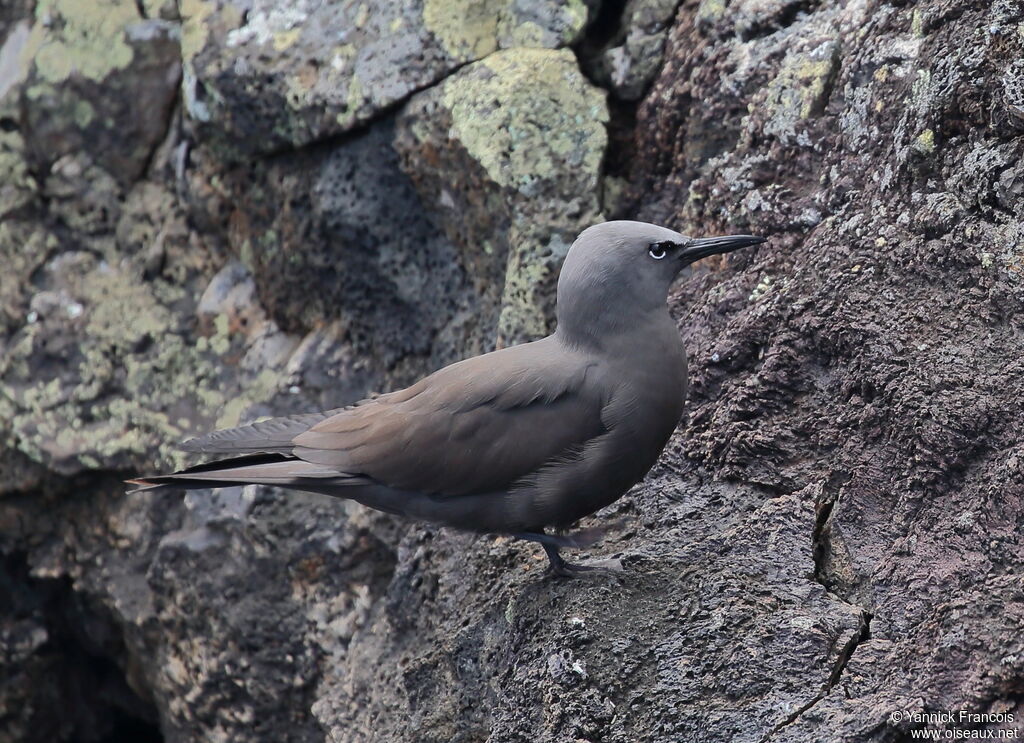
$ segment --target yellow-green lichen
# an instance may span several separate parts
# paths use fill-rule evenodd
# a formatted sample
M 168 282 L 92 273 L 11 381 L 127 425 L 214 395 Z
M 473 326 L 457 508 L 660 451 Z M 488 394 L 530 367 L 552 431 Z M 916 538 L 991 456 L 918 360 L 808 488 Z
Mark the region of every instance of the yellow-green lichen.
M 573 31 L 573 35 L 583 30 L 589 19 L 589 10 L 586 4 L 581 0 L 567 0 L 563 6 L 563 10 L 568 20 L 568 25 Z
M 935 149 L 935 135 L 933 130 L 929 128 L 922 131 L 914 140 L 912 147 L 915 152 L 922 155 L 929 155 L 933 153 Z
M 509 238 L 512 245 L 507 262 L 504 288 L 498 326 L 500 338 L 518 340 L 541 337 L 548 333 L 548 318 L 540 297 L 561 261 L 553 259 L 555 253 L 563 254 L 569 247 L 556 235 L 551 246 L 540 244 L 537 235 L 529 228 L 522 230 L 514 228 Z
M 522 49 L 500 51 L 447 80 L 443 90 L 444 103 L 451 112 L 453 134 L 496 182 L 528 194 L 536 182 L 556 175 L 555 167 L 571 167 L 593 177 L 595 186 L 607 139 L 605 125 L 609 117 L 604 94 L 589 84 L 578 70 L 573 54 L 566 50 Z
M 544 29 L 533 21 L 527 21 L 511 27 L 508 36 L 511 42 L 511 46 L 528 47 L 538 47 L 543 46 L 546 34 Z
M 89 125 L 93 120 L 95 116 L 95 110 L 91 104 L 86 100 L 80 99 L 74 105 L 73 117 L 76 125 L 83 129 Z
M 540 8 L 525 6 L 512 2 L 507 3 L 507 7 L 499 11 L 497 31 L 498 44 L 501 48 L 524 47 L 536 47 L 555 48 L 572 43 L 577 40 L 585 27 L 589 16 L 588 7 L 580 0 L 566 0 L 565 2 L 548 4 Z
M 924 24 L 925 14 L 919 9 L 915 9 L 912 14 L 911 29 L 912 35 L 917 38 L 922 38 L 925 36 L 924 29 Z
M 449 56 L 459 59 L 479 59 L 497 49 L 497 36 L 499 19 L 508 0 L 430 0 L 423 0 L 423 24 L 440 42 Z
M 358 8 L 355 20 L 355 27 L 360 29 L 365 27 L 370 18 L 371 12 L 370 6 L 363 2 Z
M 311 85 L 308 78 L 301 74 L 297 75 L 288 75 L 284 77 L 285 93 L 285 98 L 291 108 L 300 108 L 305 104 L 309 97 Z
M 422 19 L 425 28 L 433 34 L 450 57 L 459 60 L 481 59 L 499 48 L 530 47 L 553 48 L 572 43 L 578 38 L 588 20 L 589 12 L 584 0 L 570 0 L 537 8 L 528 6 L 521 7 L 513 0 L 424 0 Z
M 766 275 L 761 278 L 748 297 L 748 301 L 754 302 L 770 292 L 773 287 L 773 280 L 770 275 Z
M 794 136 L 796 125 L 802 120 L 821 114 L 827 102 L 839 64 L 839 46 L 837 41 L 827 41 L 808 52 L 793 52 L 785 59 L 777 75 L 766 88 L 764 106 L 770 117 L 764 127 L 765 131 L 785 139 Z
M 126 26 L 141 20 L 134 0 L 93 0 L 87 3 L 76 0 L 41 0 L 36 8 L 36 21 L 24 50 L 22 59 L 24 64 L 33 64 L 39 77 L 53 84 L 61 83 L 74 74 L 100 82 L 114 71 L 127 68 L 133 60 L 133 50 L 126 37 Z
M 177 0 L 141 0 L 141 4 L 146 18 L 157 18 L 165 20 L 174 21 L 180 20 L 180 16 Z
M 210 32 L 209 23 L 210 18 L 217 9 L 217 4 L 212 0 L 181 0 L 180 11 L 182 19 L 181 42 L 182 57 L 186 64 L 190 64 L 191 60 L 205 47 Z
M 254 402 L 267 399 L 278 385 L 281 377 L 271 369 L 263 369 L 256 378 L 246 389 L 244 395 L 235 397 L 228 401 L 222 408 L 222 412 L 215 425 L 216 428 L 226 428 L 238 425 L 242 415 Z
M 215 334 L 209 340 L 209 347 L 215 354 L 220 355 L 226 354 L 230 347 L 229 327 L 229 321 L 227 315 L 222 314 L 215 316 L 214 323 Z
M 336 115 L 335 120 L 341 126 L 346 127 L 356 120 L 361 108 L 366 101 L 361 80 L 356 74 L 352 74 L 348 82 L 348 87 L 345 107 Z
M 347 109 L 351 116 L 355 114 L 354 113 L 365 100 L 364 92 L 361 80 L 357 75 L 353 74 L 349 82 L 346 100 Z
M 274 34 L 273 39 L 273 46 L 276 51 L 283 51 L 289 48 L 295 44 L 303 33 L 301 27 L 282 31 L 280 31 Z
M 717 19 L 723 15 L 726 9 L 726 5 L 725 0 L 702 0 L 696 11 L 696 19 L 698 24 L 707 25 L 713 24 Z
M 479 164 L 487 178 L 506 192 L 504 203 L 511 209 L 507 245 L 507 259 L 498 330 L 499 342 L 517 342 L 547 333 L 556 272 L 567 249 L 570 236 L 599 217 L 600 167 L 607 141 L 605 126 L 609 116 L 604 95 L 582 76 L 570 51 L 517 47 L 495 53 L 448 78 L 439 91 L 451 123 L 443 134 Z M 569 223 L 565 222 L 567 210 L 573 213 Z
M 539 260 L 530 250 L 513 250 L 509 255 L 509 259 L 505 274 L 505 290 L 502 296 L 502 308 L 498 320 L 499 334 L 504 337 L 514 330 L 514 334 L 532 338 L 539 338 L 548 334 L 548 323 L 543 309 L 532 295 L 550 274 L 554 267 Z
M 191 429 L 211 426 L 210 415 L 220 410 L 234 420 L 255 401 L 266 399 L 277 383 L 277 372 L 268 368 L 246 383 L 246 374 L 226 385 L 224 358 L 241 352 L 247 339 L 238 333 L 231 335 L 227 316 L 216 318 L 212 340 L 201 339 L 194 345 L 183 335 L 180 320 L 170 307 L 180 307 L 186 299 L 184 287 L 160 281 L 143 284 L 93 253 L 64 253 L 49 264 L 44 279 L 53 286 L 48 314 L 22 326 L 0 364 L 0 412 L 23 453 L 61 472 L 74 472 L 84 467 L 123 466 L 130 458 L 157 453 L 165 464 L 182 464 L 173 444 Z M 66 359 L 59 375 L 38 366 L 39 351 L 56 341 L 74 350 Z M 78 325 L 68 327 L 68 317 Z M 107 248 L 96 245 L 99 254 Z
M 86 331 L 100 348 L 111 350 L 132 348 L 146 338 L 153 339 L 161 338 L 171 325 L 171 315 L 165 307 L 158 303 L 145 285 L 127 280 L 116 271 L 92 271 L 81 284 L 82 299 L 90 310 L 87 317 Z
M 802 118 L 807 118 L 816 112 L 820 113 L 824 103 L 824 96 L 837 67 L 837 60 L 833 57 L 823 60 L 807 60 L 800 64 L 795 71 L 794 79 L 802 86 L 800 114 Z
M 6 132 L 0 131 L 0 231 L 4 230 L 5 222 L 2 216 L 26 204 L 33 198 L 37 185 L 25 160 L 24 151 L 24 140 L 18 131 Z M 6 270 L 0 273 L 0 287 L 2 287 L 10 272 Z M 1 292 L 0 296 L 11 297 L 11 292 Z M 0 236 L 0 249 L 7 242 Z
M 357 53 L 356 47 L 352 44 L 343 44 L 335 47 L 333 51 L 330 64 L 332 69 L 337 72 L 341 72 L 349 68 Z

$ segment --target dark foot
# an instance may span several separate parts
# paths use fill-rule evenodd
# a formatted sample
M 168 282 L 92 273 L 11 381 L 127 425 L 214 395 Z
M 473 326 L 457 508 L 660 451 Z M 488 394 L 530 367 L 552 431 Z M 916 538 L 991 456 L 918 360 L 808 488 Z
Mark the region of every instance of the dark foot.
M 616 560 L 604 561 L 608 564 L 596 565 L 586 565 L 570 563 L 564 560 L 560 554 L 560 548 L 584 548 L 598 542 L 605 532 L 603 528 L 589 528 L 571 534 L 555 535 L 541 533 L 517 533 L 510 536 L 542 544 L 550 563 L 547 574 L 558 577 L 576 577 L 584 573 L 610 574 L 623 571 L 620 563 Z
M 567 578 L 578 577 L 582 574 L 614 575 L 623 571 L 621 564 L 618 560 L 608 560 L 599 565 L 587 565 L 576 563 L 569 563 L 562 558 L 557 548 L 546 545 L 543 545 L 550 562 L 547 573 L 554 577 Z

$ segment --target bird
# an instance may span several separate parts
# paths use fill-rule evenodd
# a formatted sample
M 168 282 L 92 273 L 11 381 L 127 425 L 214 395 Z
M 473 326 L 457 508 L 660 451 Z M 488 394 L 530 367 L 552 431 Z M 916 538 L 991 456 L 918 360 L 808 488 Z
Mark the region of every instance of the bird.
M 559 550 L 589 546 L 601 536 L 600 528 L 566 532 L 574 523 L 619 499 L 653 467 L 681 418 L 688 389 L 685 347 L 666 303 L 671 284 L 683 268 L 700 259 L 765 242 L 765 238 L 749 235 L 691 238 L 665 227 L 617 219 L 583 229 L 566 254 L 556 286 L 556 330 L 542 339 L 497 350 L 451 364 L 402 389 L 366 399 L 345 408 L 266 420 L 204 435 L 181 444 L 184 450 L 220 457 L 173 473 L 128 480 L 137 490 L 214 488 L 246 484 L 270 485 L 349 499 L 378 510 L 465 531 L 509 536 L 537 543 L 545 549 L 551 574 L 568 577 L 594 567 L 566 562 Z

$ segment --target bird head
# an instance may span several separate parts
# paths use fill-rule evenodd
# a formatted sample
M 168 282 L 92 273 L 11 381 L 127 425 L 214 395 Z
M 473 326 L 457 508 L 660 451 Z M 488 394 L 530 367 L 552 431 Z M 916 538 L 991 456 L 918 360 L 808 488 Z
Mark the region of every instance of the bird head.
M 702 238 L 691 238 L 661 226 L 633 221 L 611 221 L 589 227 L 581 233 L 568 252 L 560 274 L 557 293 L 558 324 L 594 323 L 595 315 L 605 313 L 621 322 L 628 321 L 629 316 L 664 307 L 671 283 L 683 268 L 702 258 L 765 242 L 765 238 L 743 235 Z

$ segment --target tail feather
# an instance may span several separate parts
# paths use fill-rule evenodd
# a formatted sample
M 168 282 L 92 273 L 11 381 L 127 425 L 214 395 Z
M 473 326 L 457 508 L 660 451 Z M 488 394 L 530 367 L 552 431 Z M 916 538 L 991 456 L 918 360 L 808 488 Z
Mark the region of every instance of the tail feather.
M 366 483 L 366 479 L 360 476 L 341 473 L 334 469 L 278 453 L 259 453 L 196 465 L 172 474 L 132 479 L 125 482 L 137 486 L 131 493 L 157 490 L 214 488 L 234 485 L 253 484 L 270 485 L 322 492 Z

